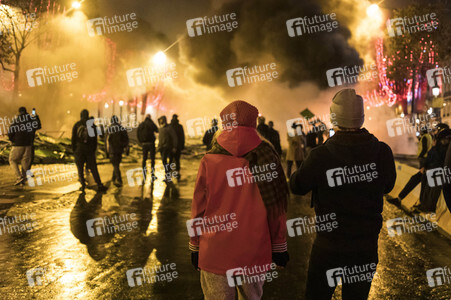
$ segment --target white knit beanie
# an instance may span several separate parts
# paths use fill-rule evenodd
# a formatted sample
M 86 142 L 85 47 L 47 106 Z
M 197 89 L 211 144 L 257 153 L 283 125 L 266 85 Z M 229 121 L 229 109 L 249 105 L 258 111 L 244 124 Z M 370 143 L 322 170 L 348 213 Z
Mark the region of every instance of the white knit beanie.
M 346 128 L 359 128 L 363 125 L 364 121 L 364 106 L 363 99 L 360 95 L 356 95 L 355 89 L 342 89 L 333 97 L 332 102 L 330 109 L 331 117 L 331 123 L 335 126 Z

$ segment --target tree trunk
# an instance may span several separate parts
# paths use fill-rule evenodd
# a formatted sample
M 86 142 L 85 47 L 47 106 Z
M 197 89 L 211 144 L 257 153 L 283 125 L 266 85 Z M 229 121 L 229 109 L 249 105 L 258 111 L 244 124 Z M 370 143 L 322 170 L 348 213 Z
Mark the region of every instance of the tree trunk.
M 12 94 L 13 101 L 16 101 L 18 99 L 19 89 L 19 83 L 20 65 L 20 55 L 17 55 L 16 58 L 15 62 L 14 77 L 14 81 L 13 96 Z

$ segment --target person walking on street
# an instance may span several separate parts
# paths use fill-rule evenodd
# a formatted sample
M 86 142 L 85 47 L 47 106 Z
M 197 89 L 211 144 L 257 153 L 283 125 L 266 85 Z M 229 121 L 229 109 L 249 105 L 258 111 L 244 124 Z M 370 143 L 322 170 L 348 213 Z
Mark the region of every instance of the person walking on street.
M 424 172 L 424 165 L 429 151 L 432 147 L 433 141 L 432 135 L 428 131 L 427 127 L 423 127 L 420 133 L 420 136 L 417 153 L 417 158 L 419 162 L 419 171 L 411 177 L 399 194 L 397 198 L 389 199 L 389 203 L 390 202 L 400 207 L 401 202 L 417 185 L 421 183 L 421 191 L 425 189 L 426 180 Z
M 291 176 L 293 163 L 296 162 L 296 169 L 298 169 L 304 159 L 304 154 L 305 138 L 302 124 L 293 123 L 292 127 L 293 133 L 287 135 L 288 147 L 286 158 L 287 164 L 287 177 Z
M 183 127 L 179 122 L 177 113 L 172 116 L 170 127 L 171 126 L 177 137 L 177 144 L 176 151 L 174 154 L 174 161 L 176 165 L 176 169 L 177 179 L 180 180 L 180 161 L 181 153 L 185 146 L 185 136 Z
M 214 222 L 217 218 L 227 220 L 229 224 L 237 224 L 237 227 L 212 233 L 197 234 L 193 230 L 190 234 L 189 248 L 191 252 L 192 263 L 196 270 L 200 270 L 201 287 L 206 300 L 227 299 L 234 299 L 238 289 L 239 299 L 261 299 L 263 292 L 263 282 L 262 277 L 268 270 L 276 267 L 271 261 L 281 267 L 285 267 L 289 259 L 286 241 L 286 211 L 289 191 L 279 157 L 270 143 L 261 139 L 256 130 L 257 108 L 244 101 L 233 101 L 220 112 L 221 119 L 226 120 L 228 115 L 235 114 L 234 123 L 239 125 L 224 124 L 224 128 L 231 128 L 218 133 L 213 140 L 211 150 L 202 158 L 197 176 L 191 211 L 191 219 L 186 223 L 194 229 L 195 222 L 203 220 L 206 227 L 220 225 Z M 226 275 L 238 268 L 252 270 L 253 279 L 232 286 Z M 272 174 L 271 180 L 262 174 Z
M 159 127 L 160 125 L 159 132 L 159 138 L 158 151 L 160 152 L 165 173 L 165 177 L 164 181 L 167 183 L 172 182 L 172 172 L 174 156 L 177 150 L 178 144 L 177 146 L 178 141 L 177 136 L 174 130 L 171 126 L 167 124 L 167 120 L 166 116 L 163 116 L 158 119 Z
M 218 121 L 215 117 L 214 119 L 212 119 L 211 125 L 212 127 L 206 131 L 203 137 L 203 143 L 206 147 L 206 149 L 207 151 L 211 149 L 211 143 L 215 134 L 218 130 Z
M 305 300 L 330 299 L 342 276 L 342 298 L 356 300 L 367 299 L 378 261 L 378 238 L 382 225 L 383 196 L 393 189 L 397 177 L 393 155 L 389 146 L 382 142 L 362 127 L 364 120 L 364 109 L 363 98 L 355 93 L 355 89 L 343 89 L 334 96 L 330 109 L 331 114 L 335 113 L 335 134 L 324 143 L 311 150 L 301 166 L 290 178 L 290 186 L 293 194 L 304 195 L 312 191 L 312 202 L 317 218 L 333 218 L 338 225 L 332 231 L 318 231 L 311 252 L 309 264 Z
M 8 130 L 8 137 L 12 144 L 12 148 L 9 157 L 9 162 L 11 167 L 15 174 L 16 178 L 15 185 L 24 185 L 27 177 L 27 172 L 29 169 L 31 158 L 32 146 L 34 133 L 37 128 L 40 128 L 40 123 L 34 118 L 28 114 L 25 107 L 20 107 L 18 116 L 14 118 Z M 21 170 L 19 167 L 20 164 Z
M 150 156 L 151 164 L 151 170 L 152 180 L 156 179 L 155 174 L 155 156 L 156 152 L 155 145 L 155 139 L 156 141 L 155 133 L 158 133 L 158 128 L 151 118 L 151 114 L 148 114 L 143 122 L 139 124 L 138 128 L 137 133 L 138 142 L 142 145 L 142 150 L 143 156 L 142 165 L 144 177 L 144 181 L 146 180 L 147 170 L 147 160 Z
M 269 127 L 265 122 L 265 117 L 261 116 L 259 118 L 258 116 L 258 121 L 257 132 L 264 138 L 269 141 L 270 137 Z
M 113 166 L 113 174 L 112 181 L 117 187 L 121 187 L 123 183 L 122 180 L 120 168 L 120 164 L 122 160 L 122 155 L 124 151 L 129 145 L 129 138 L 127 133 L 127 129 L 121 125 L 117 116 L 113 115 L 111 119 L 111 125 L 107 128 L 106 133 L 107 151 L 109 155 L 110 160 Z
M 276 151 L 279 155 L 280 157 L 282 154 L 282 150 L 280 140 L 280 136 L 278 131 L 274 129 L 274 123 L 273 121 L 269 121 L 268 125 L 269 129 L 269 133 L 270 141 L 274 147 Z
M 96 158 L 97 140 L 97 129 L 94 123 L 94 119 L 89 119 L 89 111 L 85 109 L 80 112 L 80 120 L 73 125 L 71 142 L 73 151 L 74 151 L 75 161 L 77 167 L 79 179 L 81 186 L 80 190 L 85 191 L 86 185 L 84 174 L 84 168 L 85 164 L 90 171 L 98 187 L 98 191 L 105 191 L 108 189 L 102 184 L 97 166 Z
M 35 156 L 35 151 L 34 142 L 36 135 L 36 131 L 41 129 L 42 128 L 40 119 L 36 112 L 35 108 L 33 108 L 32 111 L 31 118 L 34 119 L 37 123 L 37 128 L 33 130 L 32 145 L 31 152 L 31 156 L 30 163 L 28 169 L 28 170 L 32 170 L 31 169 Z

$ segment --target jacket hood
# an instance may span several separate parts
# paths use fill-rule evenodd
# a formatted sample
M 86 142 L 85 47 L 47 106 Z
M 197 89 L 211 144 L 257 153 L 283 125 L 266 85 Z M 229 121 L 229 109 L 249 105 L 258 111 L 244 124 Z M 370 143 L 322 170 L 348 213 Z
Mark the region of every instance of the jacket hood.
M 240 157 L 244 155 L 257 147 L 262 141 L 257 132 L 255 128 L 240 126 L 238 126 L 229 131 L 225 131 L 221 132 L 217 138 L 218 144 L 233 155 Z
M 369 160 L 374 161 L 377 159 L 380 149 L 380 144 L 377 138 L 366 130 L 363 128 L 355 132 L 345 131 L 337 131 L 335 135 L 328 139 L 324 146 L 339 160 L 347 164 L 363 162 L 363 163 Z

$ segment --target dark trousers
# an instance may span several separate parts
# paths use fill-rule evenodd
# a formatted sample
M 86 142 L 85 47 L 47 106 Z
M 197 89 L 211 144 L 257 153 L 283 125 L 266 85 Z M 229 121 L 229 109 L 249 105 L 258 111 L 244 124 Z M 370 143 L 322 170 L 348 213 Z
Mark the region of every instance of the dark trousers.
M 330 300 L 335 290 L 336 286 L 329 286 L 328 270 L 347 267 L 348 270 L 355 266 L 363 267 L 368 266 L 372 263 L 377 265 L 378 259 L 377 248 L 367 251 L 340 252 L 333 248 L 318 247 L 314 242 L 310 258 L 307 281 L 306 296 L 306 300 Z M 364 272 L 365 276 L 368 276 L 369 280 L 355 281 L 351 283 L 347 282 L 347 276 L 342 284 L 342 300 L 362 300 L 367 299 L 371 285 L 372 275 L 375 270 L 369 269 L 369 272 Z
M 31 147 L 31 158 L 30 163 L 28 169 L 28 170 L 32 170 L 31 169 L 35 156 L 35 152 L 34 141 Z
M 115 182 L 116 180 L 120 183 L 122 183 L 121 171 L 120 170 L 120 165 L 122 158 L 122 154 L 118 153 L 111 153 L 110 156 L 110 160 L 113 166 L 113 174 L 112 181 Z
M 90 170 L 95 181 L 98 185 L 102 184 L 99 173 L 97 167 L 96 158 L 95 153 L 90 153 L 76 152 L 75 155 L 75 162 L 77 167 L 79 179 L 82 186 L 85 186 L 84 170 L 84 166 L 86 163 L 87 168 Z
M 172 153 L 171 149 L 161 149 L 160 152 L 164 169 L 165 170 L 166 180 L 170 180 L 171 178 L 171 173 L 175 170 L 172 170 L 170 165 L 173 163 L 174 158 L 173 151 Z
M 177 174 L 180 174 L 180 161 L 181 153 L 181 149 L 177 149 L 175 153 L 173 154 L 174 158 L 174 161 L 176 165 L 176 168 Z
M 292 169 L 293 161 L 289 160 L 287 160 L 287 177 L 290 178 Z M 298 169 L 299 168 L 302 162 L 303 161 L 296 161 L 296 165 Z
M 424 190 L 424 186 L 426 183 L 425 179 L 422 173 L 420 171 L 412 176 L 398 196 L 401 200 L 405 198 L 417 185 L 421 183 L 422 185 L 422 189 L 421 187 L 422 192 Z
M 142 147 L 143 155 L 142 168 L 145 169 L 146 167 L 146 163 L 149 156 L 150 156 L 151 164 L 151 173 L 153 174 L 155 170 L 155 153 L 156 155 L 155 144 L 153 143 L 143 143 Z

